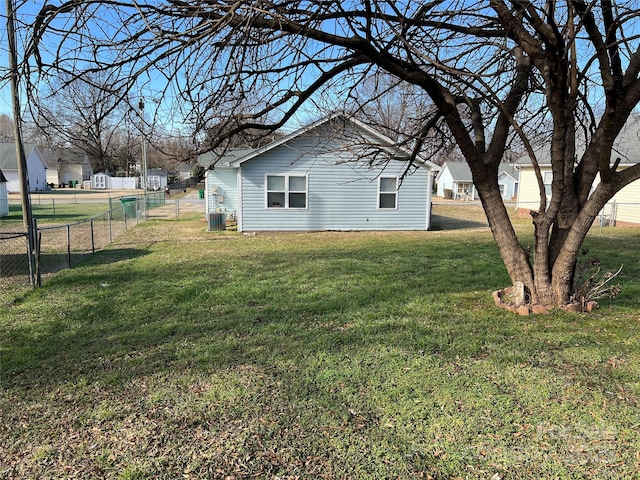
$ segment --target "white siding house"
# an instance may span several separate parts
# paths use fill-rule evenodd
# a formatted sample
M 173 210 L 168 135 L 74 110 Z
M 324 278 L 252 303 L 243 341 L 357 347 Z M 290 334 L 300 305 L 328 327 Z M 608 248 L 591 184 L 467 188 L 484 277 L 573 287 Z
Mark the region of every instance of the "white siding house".
M 640 181 L 635 181 L 625 187 L 613 197 L 600 213 L 602 219 L 617 225 L 640 225 Z M 640 162 L 640 141 L 638 135 L 640 131 L 640 118 L 632 118 L 618 136 L 612 153 L 611 166 L 617 157 L 622 159 L 617 171 L 622 170 Z M 517 208 L 523 211 L 535 211 L 539 208 L 540 194 L 535 171 L 528 158 L 524 158 L 520 166 L 519 183 L 520 190 L 518 195 Z M 550 199 L 552 178 L 552 170 L 549 157 L 549 147 L 545 146 L 537 150 L 536 154 L 547 196 Z M 594 189 L 599 182 L 599 175 L 594 182 Z
M 26 158 L 29 187 L 31 192 L 42 191 L 47 188 L 47 178 L 46 174 L 47 168 L 45 161 L 36 144 L 24 144 Z M 8 143 L 0 143 L 0 168 L 3 172 L 7 181 L 7 191 L 10 193 L 20 193 L 20 180 L 18 172 L 18 163 L 15 146 L 14 142 Z
M 453 199 L 460 200 L 475 200 L 479 198 L 472 180 L 471 170 L 466 162 L 461 161 L 459 162 L 446 162 L 442 167 L 436 178 L 437 190 L 437 195 L 441 197 L 446 197 L 446 190 L 450 190 Z M 500 189 L 503 200 L 512 200 L 518 193 L 518 173 L 517 168 L 507 163 L 504 163 L 499 166 L 498 173 L 498 182 Z
M 72 184 L 79 186 L 83 185 L 83 181 L 89 181 L 93 173 L 93 169 L 91 163 L 87 154 L 80 149 L 70 148 L 59 148 L 45 147 L 40 149 L 47 164 L 47 183 L 56 186 L 68 186 Z
M 470 169 L 466 162 L 445 162 L 436 178 L 437 188 L 437 196 L 444 197 L 448 196 L 445 190 L 451 191 L 451 198 L 458 200 L 474 200 L 478 197 L 474 186 Z
M 601 218 L 619 225 L 631 224 L 640 226 L 640 180 L 628 185 L 618 192 L 604 208 L 601 213 Z M 521 164 L 520 169 L 519 183 L 520 187 L 516 208 L 522 211 L 537 211 L 540 203 L 540 194 L 533 166 L 529 164 Z M 552 176 L 551 164 L 541 164 L 540 169 L 548 199 L 550 199 Z M 626 168 L 632 164 L 627 163 L 619 166 L 618 171 Z M 599 175 L 594 183 L 594 188 L 599 182 Z
M 218 182 L 218 194 L 224 192 L 225 209 L 237 202 L 238 231 L 307 231 L 330 230 L 428 230 L 430 223 L 430 213 L 432 180 L 431 169 L 438 167 L 427 160 L 418 166 L 410 165 L 407 153 L 394 147 L 392 141 L 358 121 L 340 116 L 333 116 L 321 120 L 268 145 L 254 150 L 216 170 L 207 176 Z M 383 156 L 390 161 L 377 162 Z M 231 173 L 235 171 L 235 187 Z M 235 199 L 226 200 L 231 194 Z

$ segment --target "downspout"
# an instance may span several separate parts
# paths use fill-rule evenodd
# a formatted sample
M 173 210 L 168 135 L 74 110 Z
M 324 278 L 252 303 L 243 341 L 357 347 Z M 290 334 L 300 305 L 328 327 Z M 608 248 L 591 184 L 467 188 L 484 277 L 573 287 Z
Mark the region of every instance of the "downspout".
M 242 178 L 241 165 L 237 169 L 237 196 L 236 194 L 237 200 L 237 228 L 238 232 L 243 232 L 243 199 L 242 182 Z

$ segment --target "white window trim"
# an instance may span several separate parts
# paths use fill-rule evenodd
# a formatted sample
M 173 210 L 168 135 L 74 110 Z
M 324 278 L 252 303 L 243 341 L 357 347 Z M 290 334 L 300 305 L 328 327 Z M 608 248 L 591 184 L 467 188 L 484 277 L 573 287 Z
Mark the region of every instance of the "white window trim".
M 377 200 L 377 210 L 386 210 L 384 211 L 397 210 L 398 208 L 398 192 L 399 180 L 397 176 L 378 176 Z M 387 208 L 381 207 L 381 194 L 391 194 L 393 193 L 395 196 L 394 208 Z M 382 192 L 381 189 L 381 183 L 383 179 L 391 179 L 392 177 L 395 181 L 395 192 Z
M 553 176 L 553 172 L 551 171 L 546 171 L 542 173 L 543 178 L 543 182 L 546 196 L 549 198 L 551 197 L 552 189 Z
M 274 174 L 270 173 L 265 175 L 264 185 L 265 195 L 265 208 L 271 210 L 307 210 L 309 205 L 308 182 L 308 174 Z M 282 207 L 269 207 L 268 196 L 270 192 L 283 192 L 285 199 L 285 205 Z M 284 193 L 282 190 L 268 190 L 268 177 L 285 177 L 285 188 Z M 305 207 L 289 207 L 289 193 L 305 193 Z M 289 177 L 305 177 L 305 191 L 293 190 L 289 190 Z

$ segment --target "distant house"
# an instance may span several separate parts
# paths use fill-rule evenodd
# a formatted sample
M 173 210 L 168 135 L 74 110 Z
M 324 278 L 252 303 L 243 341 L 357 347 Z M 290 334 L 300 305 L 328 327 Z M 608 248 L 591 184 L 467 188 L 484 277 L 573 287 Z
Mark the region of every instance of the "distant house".
M 162 190 L 167 186 L 167 182 L 168 174 L 167 170 L 161 169 L 147 169 L 147 179 L 146 177 L 147 185 L 147 190 L 155 191 Z
M 475 187 L 473 183 L 471 172 L 467 163 L 462 162 L 445 162 L 442 167 L 436 178 L 437 190 L 437 196 L 444 197 L 449 197 L 454 199 L 473 200 L 477 198 Z M 448 189 L 451 193 L 446 192 Z
M 175 170 L 177 174 L 177 176 L 180 181 L 188 179 L 191 177 L 191 172 L 193 168 L 192 166 L 186 163 L 179 163 L 175 168 Z
M 504 163 L 499 165 L 498 176 L 498 183 L 501 195 L 504 200 L 512 200 L 517 197 L 519 185 L 519 172 L 516 166 Z
M 47 165 L 47 183 L 56 186 L 82 185 L 84 181 L 89 181 L 93 173 L 93 169 L 88 154 L 80 149 L 74 148 L 44 147 L 40 149 Z
M 7 186 L 7 180 L 2 171 L 0 169 L 0 217 L 8 215 L 9 211 L 8 195 Z
M 640 225 L 640 181 L 636 181 L 625 187 L 613 197 L 611 201 L 604 207 L 600 215 L 607 224 L 628 225 Z M 534 168 L 531 164 L 521 164 L 519 180 L 520 190 L 516 206 L 519 211 L 537 211 L 540 203 L 540 194 Z M 552 167 L 550 163 L 539 164 L 547 198 L 551 199 Z M 627 161 L 618 167 L 618 172 L 636 163 Z M 600 181 L 598 175 L 594 187 Z M 640 162 L 640 156 L 637 161 Z
M 442 167 L 436 178 L 437 190 L 437 196 L 444 197 L 450 196 L 450 198 L 458 200 L 475 200 L 479 198 L 477 192 L 473 183 L 471 171 L 467 163 L 463 161 L 457 162 L 446 162 Z M 498 182 L 500 189 L 501 195 L 504 200 L 510 200 L 516 196 L 518 192 L 518 172 L 516 167 L 505 163 L 499 165 L 498 174 Z M 447 190 L 451 192 L 449 195 Z
M 46 176 L 47 166 L 43 157 L 36 144 L 24 144 L 25 151 L 29 186 L 31 192 L 42 191 L 47 188 Z M 4 174 L 6 181 L 6 186 L 8 193 L 20 193 L 20 177 L 18 171 L 18 162 L 16 152 L 15 143 L 11 142 L 9 143 L 0 143 L 0 169 Z
M 232 151 L 207 173 L 205 188 L 207 211 L 223 211 L 236 215 L 239 231 L 387 230 L 427 230 L 430 224 L 432 170 L 436 165 L 428 161 L 421 161 L 419 165 L 410 165 L 407 153 L 395 147 L 392 141 L 357 120 L 335 115 L 319 121 L 262 147 L 244 152 Z M 390 161 L 380 163 L 381 155 Z
M 613 197 L 600 213 L 600 218 L 608 224 L 627 225 L 640 225 L 640 181 L 635 181 L 625 187 Z M 640 118 L 631 120 L 626 127 L 620 134 L 613 148 L 611 165 L 618 156 L 621 160 L 618 171 L 640 162 L 640 141 L 638 137 L 640 130 Z M 535 211 L 539 208 L 540 200 L 540 191 L 534 169 L 528 157 L 521 160 L 519 167 L 519 192 L 516 206 L 519 211 Z M 537 149 L 536 153 L 545 190 L 548 200 L 551 196 L 552 170 L 549 153 L 549 146 Z M 600 182 L 597 176 L 593 188 Z

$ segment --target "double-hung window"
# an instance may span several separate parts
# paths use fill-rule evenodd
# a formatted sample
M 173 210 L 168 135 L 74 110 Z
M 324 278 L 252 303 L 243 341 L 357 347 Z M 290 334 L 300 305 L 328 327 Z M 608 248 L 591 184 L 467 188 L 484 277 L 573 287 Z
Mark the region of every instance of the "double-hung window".
M 397 188 L 398 184 L 397 177 L 379 177 L 379 183 L 378 206 L 379 209 L 395 209 L 397 205 Z
M 266 182 L 267 187 L 266 194 L 267 208 L 298 208 L 302 209 L 307 208 L 307 176 L 283 175 L 267 175 Z
M 544 172 L 543 179 L 543 180 L 545 191 L 546 196 L 551 196 L 552 192 L 552 188 L 553 174 L 551 171 Z

